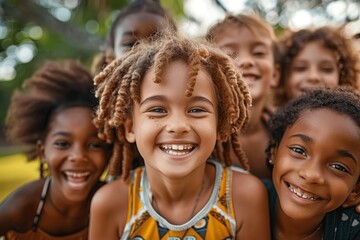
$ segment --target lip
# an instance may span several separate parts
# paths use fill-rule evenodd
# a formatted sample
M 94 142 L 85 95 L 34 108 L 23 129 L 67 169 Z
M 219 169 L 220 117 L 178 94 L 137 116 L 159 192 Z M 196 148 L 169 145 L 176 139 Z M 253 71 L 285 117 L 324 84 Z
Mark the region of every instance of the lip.
M 76 189 L 81 189 L 85 187 L 88 183 L 91 173 L 90 171 L 86 171 L 82 170 L 83 171 L 70 170 L 67 170 L 63 171 L 64 178 L 71 188 Z
M 242 78 L 246 81 L 248 85 L 253 85 L 254 83 L 255 82 L 259 80 L 260 78 L 260 76 L 258 74 L 246 72 L 242 72 Z
M 316 194 L 296 185 L 285 181 L 284 183 L 286 188 L 288 189 L 288 193 L 290 194 L 292 198 L 303 203 L 316 203 L 322 200 L 322 198 L 317 195 Z
M 163 143 L 158 145 L 160 150 L 170 156 L 175 157 L 180 157 L 185 156 L 191 153 L 195 150 L 198 145 L 193 143 Z

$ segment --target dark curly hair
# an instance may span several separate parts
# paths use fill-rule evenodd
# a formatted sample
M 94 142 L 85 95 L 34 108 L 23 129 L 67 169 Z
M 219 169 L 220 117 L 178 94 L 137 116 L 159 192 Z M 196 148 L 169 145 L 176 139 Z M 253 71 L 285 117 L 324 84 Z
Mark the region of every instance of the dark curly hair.
M 124 133 L 124 124 L 132 109 L 134 102 L 140 102 L 140 82 L 151 67 L 155 70 L 154 83 L 161 83 L 163 74 L 169 64 L 176 60 L 182 60 L 189 65 L 187 91 L 183 94 L 191 97 L 196 81 L 197 74 L 202 66 L 211 76 L 218 96 L 218 136 L 222 141 L 226 141 L 233 146 L 243 168 L 248 169 L 248 164 L 237 138 L 230 138 L 230 134 L 238 132 L 248 122 L 248 111 L 251 103 L 251 99 L 247 85 L 242 80 L 230 58 L 220 50 L 208 43 L 186 38 L 175 32 L 167 31 L 142 41 L 120 59 L 115 60 L 93 79 L 97 87 L 96 95 L 100 100 L 96 122 L 100 132 L 100 137 L 114 144 L 114 153 L 110 161 L 109 174 L 115 176 L 121 175 L 125 180 L 129 175 L 133 158 L 131 144 L 126 141 Z M 229 151 L 220 152 L 215 149 L 214 156 L 226 165 L 231 165 Z
M 128 15 L 136 13 L 144 12 L 154 14 L 163 17 L 171 28 L 175 30 L 178 29 L 176 25 L 170 14 L 163 8 L 158 0 L 134 0 L 121 10 L 118 15 L 114 20 L 111 25 L 100 53 L 94 58 L 92 66 L 92 71 L 95 75 L 98 73 L 115 58 L 114 54 L 115 42 L 115 34 L 118 27 Z
M 15 91 L 12 97 L 7 115 L 5 129 L 6 136 L 11 142 L 21 145 L 25 147 L 28 160 L 33 160 L 38 157 L 37 146 L 38 140 L 43 140 L 47 131 L 51 115 L 60 108 L 64 108 L 74 106 L 86 106 L 95 110 L 98 102 L 94 94 L 94 88 L 92 78 L 90 73 L 81 63 L 71 60 L 64 60 L 62 61 L 46 61 L 43 66 L 34 73 L 30 78 L 25 80 L 22 88 Z
M 329 109 L 347 116 L 351 118 L 360 130 L 360 95 L 351 88 L 349 87 L 339 87 L 335 89 L 321 89 L 312 91 L 290 101 L 288 103 L 272 116 L 269 122 L 270 136 L 270 141 L 266 151 L 267 155 L 267 160 L 269 160 L 271 156 L 271 150 L 279 145 L 282 138 L 287 128 L 293 125 L 299 118 L 304 111 L 309 110 L 313 110 L 323 108 Z
M 304 29 L 294 32 L 286 32 L 279 40 L 280 49 L 280 54 L 279 58 L 281 67 L 280 82 L 275 94 L 275 101 L 276 105 L 281 106 L 290 100 L 284 89 L 286 79 L 288 78 L 292 63 L 294 59 L 305 46 L 309 43 L 317 41 L 321 42 L 324 47 L 334 52 L 337 57 L 337 64 L 339 68 L 339 85 L 344 86 L 350 86 L 357 89 L 358 87 L 359 76 L 360 72 L 357 53 L 352 46 L 351 40 L 345 37 L 342 33 L 341 29 L 326 26 L 310 30 L 312 29 Z

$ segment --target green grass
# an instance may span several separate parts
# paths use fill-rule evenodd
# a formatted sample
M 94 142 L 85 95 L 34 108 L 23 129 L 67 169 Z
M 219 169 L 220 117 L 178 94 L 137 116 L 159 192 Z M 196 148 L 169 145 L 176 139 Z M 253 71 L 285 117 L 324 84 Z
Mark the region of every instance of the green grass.
M 37 161 L 28 162 L 25 155 L 19 154 L 12 155 L 2 156 L 0 158 L 0 202 L 2 202 L 10 193 L 23 184 L 28 182 L 39 178 L 39 162 Z

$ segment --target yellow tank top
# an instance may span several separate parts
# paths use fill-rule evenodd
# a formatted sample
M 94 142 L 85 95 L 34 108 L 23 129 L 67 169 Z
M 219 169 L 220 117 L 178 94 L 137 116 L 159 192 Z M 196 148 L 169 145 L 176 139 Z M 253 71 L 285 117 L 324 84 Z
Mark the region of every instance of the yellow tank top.
M 174 225 L 170 223 L 156 212 L 151 204 L 151 194 L 147 180 L 145 168 L 141 167 L 133 171 L 129 188 L 129 193 L 127 223 L 125 226 L 123 234 L 120 239 L 134 239 L 138 240 L 142 239 L 161 240 L 169 239 L 173 240 L 184 239 L 190 240 L 209 239 L 235 239 L 236 225 L 233 208 L 231 194 L 231 180 L 232 172 L 231 168 L 225 168 L 218 162 L 209 159 L 209 163 L 215 165 L 216 169 L 216 174 L 214 187 L 210 198 L 206 205 L 191 219 L 187 222 L 181 225 Z

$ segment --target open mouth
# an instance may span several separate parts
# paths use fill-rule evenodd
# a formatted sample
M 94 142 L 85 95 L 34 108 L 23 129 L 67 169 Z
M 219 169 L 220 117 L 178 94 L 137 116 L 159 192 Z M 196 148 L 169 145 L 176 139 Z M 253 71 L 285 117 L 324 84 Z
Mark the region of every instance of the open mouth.
M 300 198 L 309 200 L 314 201 L 320 200 L 321 198 L 308 192 L 306 192 L 299 188 L 294 186 L 287 182 L 286 183 L 286 184 L 289 190 Z
M 195 145 L 189 144 L 167 144 L 165 145 L 161 145 L 160 148 L 161 150 L 170 155 L 179 156 L 184 155 L 189 153 L 195 149 Z
M 74 185 L 78 185 L 83 184 L 87 181 L 90 175 L 90 172 L 79 172 L 65 171 L 65 175 L 68 182 Z

